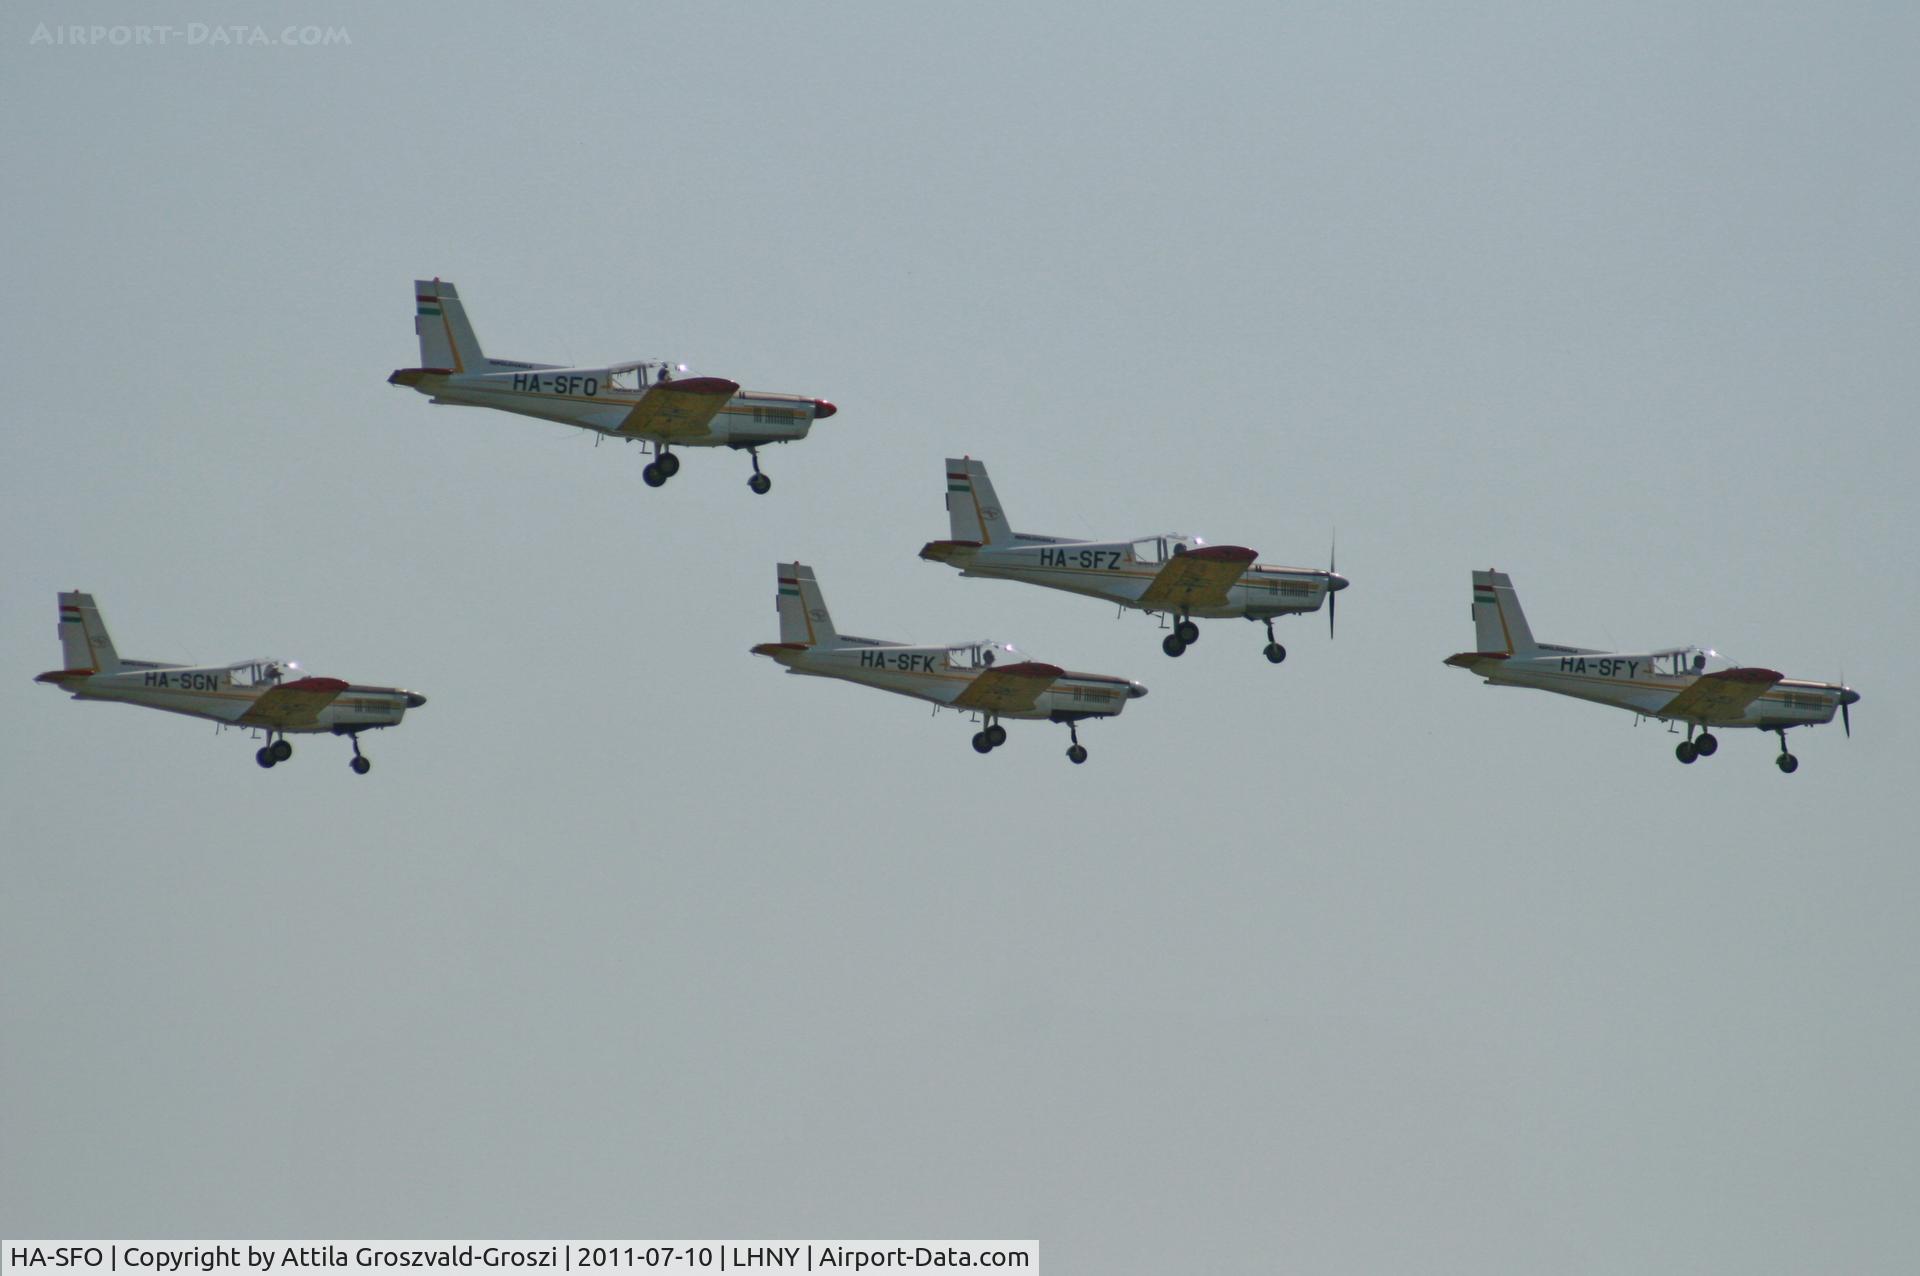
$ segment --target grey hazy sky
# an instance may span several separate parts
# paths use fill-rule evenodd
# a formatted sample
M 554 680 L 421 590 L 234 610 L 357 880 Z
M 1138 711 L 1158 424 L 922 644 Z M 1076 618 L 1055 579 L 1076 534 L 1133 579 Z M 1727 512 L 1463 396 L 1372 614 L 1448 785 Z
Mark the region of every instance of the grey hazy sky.
M 1920 1266 L 1917 859 L 1903 793 L 1914 771 L 1917 18 L 1907 5 L 1329 5 L 1177 7 L 1102 4 L 567 6 L 13 6 L 0 32 L 8 271 L 0 772 L 0 1234 L 1038 1236 L 1049 1271 L 1908 1273 Z M 429 405 L 383 378 L 415 360 L 409 282 L 456 280 L 491 353 L 563 362 L 652 356 L 842 405 L 806 444 L 768 452 L 773 494 L 750 496 L 741 457 L 693 452 L 670 488 L 644 488 L 639 453 L 526 419 Z M 1257 626 L 1219 621 L 1176 663 L 1146 618 L 917 561 L 944 529 L 942 457 L 985 457 L 1016 526 L 1070 535 L 1188 529 L 1312 566 L 1338 529 L 1342 625 L 1283 624 L 1292 659 L 1269 668 Z M 1732 731 L 1714 761 L 1682 769 L 1662 731 L 1603 708 L 1484 687 L 1439 662 L 1471 644 L 1469 569 L 1511 571 L 1540 637 L 1597 646 L 1708 642 L 1739 659 L 1860 687 L 1854 734 L 1802 732 L 1788 779 L 1768 738 Z M 746 649 L 775 635 L 773 562 L 811 562 L 844 629 L 929 642 L 997 634 L 1048 660 L 1143 679 L 1153 695 L 1084 734 L 1093 760 L 1071 767 L 1060 728 L 1015 723 L 1008 748 L 977 758 L 961 719 L 861 689 L 786 677 Z M 30 678 L 57 665 L 54 592 L 93 590 L 124 655 L 210 661 L 270 654 L 432 697 L 351 776 L 344 742 L 303 739 L 291 766 L 260 772 L 246 740 L 182 718 L 63 701 Z M 41 46 L 41 21 L 337 25 L 344 48 Z

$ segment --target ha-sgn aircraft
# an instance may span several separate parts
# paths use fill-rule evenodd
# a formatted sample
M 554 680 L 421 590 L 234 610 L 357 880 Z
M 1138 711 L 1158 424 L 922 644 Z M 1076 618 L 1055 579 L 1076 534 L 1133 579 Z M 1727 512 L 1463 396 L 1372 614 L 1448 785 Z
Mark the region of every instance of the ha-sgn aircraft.
M 292 661 L 256 660 L 213 666 L 194 666 L 119 658 L 91 595 L 80 592 L 59 593 L 59 630 L 65 668 L 38 675 L 36 681 L 53 685 L 80 700 L 112 701 L 208 719 L 220 724 L 264 732 L 265 742 L 255 755 L 261 768 L 270 768 L 292 757 L 288 734 L 323 733 L 350 736 L 354 753 L 349 765 L 356 774 L 367 774 L 372 764 L 359 750 L 359 732 L 398 725 L 408 709 L 423 706 L 427 697 L 404 689 L 353 684 L 336 678 L 307 675 Z
M 1684 765 L 1717 753 L 1718 741 L 1710 728 L 1751 728 L 1778 733 L 1782 747 L 1776 763 L 1783 773 L 1797 771 L 1798 761 L 1788 750 L 1785 732 L 1790 728 L 1830 723 L 1837 710 L 1850 737 L 1849 707 L 1860 700 L 1859 693 L 1842 684 L 1790 679 L 1775 670 L 1735 665 L 1710 649 L 1688 646 L 1630 654 L 1535 642 L 1507 573 L 1475 570 L 1473 576 L 1473 612 L 1478 650 L 1450 655 L 1444 663 L 1481 675 L 1491 685 L 1534 688 L 1625 709 L 1638 715 L 1685 727 L 1686 736 L 1674 750 Z
M 1068 725 L 1072 741 L 1066 755 L 1077 765 L 1089 755 L 1078 739 L 1077 724 L 1086 719 L 1119 715 L 1128 702 L 1148 693 L 1142 684 L 1119 677 L 1074 672 L 1029 659 L 1010 645 L 986 641 L 929 647 L 837 634 L 811 567 L 796 563 L 777 565 L 777 605 L 782 640 L 753 646 L 752 653 L 770 657 L 794 674 L 842 679 L 977 715 L 982 727 L 972 738 L 973 749 L 984 755 L 1005 742 L 1008 734 L 1000 719 L 1041 720 Z
M 1335 613 L 1334 595 L 1350 582 L 1332 570 L 1274 566 L 1255 562 L 1256 551 L 1236 546 L 1210 545 L 1197 536 L 1171 533 L 1126 540 L 1088 541 L 1013 531 L 981 461 L 948 458 L 946 470 L 951 539 L 926 543 L 919 557 L 959 568 L 963 576 L 1001 578 L 1095 597 L 1171 618 L 1172 630 L 1161 643 L 1165 653 L 1176 658 L 1200 638 L 1194 618 L 1242 618 L 1264 622 L 1268 641 L 1263 652 L 1272 664 L 1286 660 L 1286 650 L 1275 638 L 1272 621 L 1281 616 L 1318 610 L 1326 602 L 1331 636 Z
M 766 494 L 772 480 L 760 471 L 758 447 L 805 439 L 814 421 L 835 415 L 835 405 L 823 399 L 742 390 L 736 382 L 716 377 L 687 376 L 685 365 L 645 360 L 590 367 L 573 367 L 490 358 L 484 355 L 453 284 L 432 280 L 415 282 L 416 318 L 422 367 L 397 369 L 388 382 L 418 390 L 434 403 L 489 407 L 579 427 L 607 437 L 639 442 L 654 456 L 641 473 L 648 486 L 660 487 L 677 473 L 681 463 L 674 447 L 727 447 L 748 452 L 754 466 L 748 485 L 755 494 Z

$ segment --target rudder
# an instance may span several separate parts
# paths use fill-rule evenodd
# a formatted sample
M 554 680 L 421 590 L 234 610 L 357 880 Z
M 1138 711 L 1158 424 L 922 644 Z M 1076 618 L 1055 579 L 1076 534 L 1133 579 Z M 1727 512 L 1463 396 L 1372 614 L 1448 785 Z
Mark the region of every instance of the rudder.
M 1015 536 L 999 502 L 983 462 L 966 458 L 957 459 L 949 458 L 946 463 L 948 493 L 946 499 L 952 539 L 988 545 L 1003 545 L 1013 541 Z
M 1538 649 L 1509 576 L 1496 570 L 1474 570 L 1473 575 L 1473 615 L 1476 631 L 1477 650 L 1486 653 L 1500 652 L 1509 654 L 1529 652 Z
M 415 280 L 416 306 L 416 332 L 419 339 L 422 368 L 448 369 L 457 372 L 481 370 L 488 364 L 453 284 L 437 280 Z
M 777 564 L 777 606 L 780 622 L 780 642 L 801 644 L 809 647 L 837 645 L 837 636 L 821 591 L 811 567 L 796 562 Z
M 59 634 L 63 650 L 63 668 L 70 671 L 115 672 L 122 665 L 92 596 L 82 592 L 61 592 L 59 596 Z

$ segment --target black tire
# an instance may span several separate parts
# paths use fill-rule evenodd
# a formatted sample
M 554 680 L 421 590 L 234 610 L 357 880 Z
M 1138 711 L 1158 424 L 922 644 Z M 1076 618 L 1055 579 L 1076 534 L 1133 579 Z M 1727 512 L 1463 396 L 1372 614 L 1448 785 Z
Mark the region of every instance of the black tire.
M 1675 748 L 1675 755 L 1681 763 L 1690 765 L 1695 762 L 1699 755 L 1696 746 L 1690 741 L 1681 741 Z
M 679 472 L 681 465 L 680 459 L 674 454 L 662 452 L 657 457 L 655 462 L 664 476 L 669 479 L 673 477 Z
M 975 733 L 972 739 L 972 746 L 977 753 L 984 754 L 989 753 L 994 746 L 984 731 Z
M 276 762 L 284 762 L 290 759 L 293 754 L 293 748 L 288 741 L 283 738 L 274 742 L 271 747 Z
M 751 491 L 758 495 L 764 495 L 769 491 L 772 485 L 770 478 L 764 474 L 756 473 L 749 478 L 748 485 Z
M 353 772 L 360 775 L 366 775 L 371 769 L 371 761 L 363 756 L 357 755 L 350 760 L 349 765 Z
M 271 748 L 262 746 L 256 753 L 256 762 L 262 769 L 270 769 L 277 763 Z
M 1198 625 L 1190 620 L 1183 620 L 1176 625 L 1174 631 L 1186 645 L 1196 644 L 1200 633 Z
M 1694 743 L 1697 752 L 1700 757 L 1711 757 L 1718 749 L 1718 739 L 1710 733 L 1703 732 L 1695 738 Z
M 986 727 L 984 733 L 988 739 L 991 746 L 996 748 L 1007 743 L 1007 731 L 1003 725 L 996 723 Z
M 1798 769 L 1798 760 L 1795 756 L 1788 753 L 1782 753 L 1777 760 L 1778 767 L 1783 773 L 1791 774 Z
M 1265 656 L 1271 663 L 1280 664 L 1286 659 L 1286 648 L 1277 642 L 1269 642 L 1264 649 Z
M 1166 655 L 1173 657 L 1180 657 L 1186 651 L 1186 643 L 1182 641 L 1177 633 L 1170 633 L 1163 639 L 1162 648 Z
M 667 475 L 661 470 L 656 462 L 650 462 L 643 469 L 642 474 L 643 480 L 648 486 L 656 488 L 661 487 L 667 480 Z
M 1076 765 L 1084 764 L 1088 756 L 1087 750 L 1079 744 L 1073 744 L 1066 753 L 1070 761 Z

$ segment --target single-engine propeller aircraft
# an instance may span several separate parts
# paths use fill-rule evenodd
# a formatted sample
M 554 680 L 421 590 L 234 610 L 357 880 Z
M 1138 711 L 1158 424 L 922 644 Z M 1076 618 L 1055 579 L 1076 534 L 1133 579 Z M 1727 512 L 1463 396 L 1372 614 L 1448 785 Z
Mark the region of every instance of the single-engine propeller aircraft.
M 950 564 L 965 576 L 1003 578 L 1091 596 L 1171 618 L 1172 630 L 1161 643 L 1165 653 L 1176 658 L 1199 639 L 1199 629 L 1193 618 L 1241 617 L 1265 623 L 1268 641 L 1263 653 L 1275 665 L 1286 659 L 1286 649 L 1274 638 L 1273 619 L 1287 614 L 1316 611 L 1326 600 L 1331 636 L 1335 612 L 1334 595 L 1350 582 L 1332 570 L 1273 566 L 1255 562 L 1256 551 L 1236 546 L 1210 545 L 1193 535 L 1170 533 L 1127 540 L 1089 541 L 1013 531 L 980 460 L 947 459 L 947 497 L 951 539 L 928 542 L 919 553 L 923 559 Z
M 1481 675 L 1491 685 L 1535 688 L 1625 709 L 1644 717 L 1685 726 L 1686 736 L 1674 750 L 1684 765 L 1714 754 L 1720 746 L 1710 728 L 1753 728 L 1778 733 L 1781 745 L 1777 766 L 1787 774 L 1798 769 L 1798 760 L 1788 751 L 1785 733 L 1789 728 L 1830 723 L 1837 710 L 1850 737 L 1849 706 L 1860 701 L 1859 693 L 1841 684 L 1790 679 L 1775 670 L 1734 665 L 1710 649 L 1682 647 L 1626 654 L 1535 642 L 1507 573 L 1475 570 L 1472 611 L 1479 650 L 1450 655 L 1444 663 Z
M 929 701 L 937 706 L 979 715 L 982 727 L 972 738 L 973 749 L 984 755 L 1005 742 L 1008 734 L 999 719 L 1044 720 L 1068 725 L 1072 741 L 1066 755 L 1077 765 L 1089 756 L 1077 737 L 1078 721 L 1120 714 L 1129 700 L 1145 696 L 1147 687 L 1124 678 L 1075 672 L 1029 659 L 1012 646 L 988 641 L 931 646 L 919 646 L 840 634 L 835 630 L 812 569 L 799 563 L 777 564 L 777 601 L 781 641 L 753 646 L 752 653 L 770 657 L 794 674 L 835 678 Z
M 685 365 L 645 360 L 591 367 L 573 367 L 489 358 L 483 354 L 453 283 L 415 280 L 416 318 L 421 367 L 394 370 L 388 382 L 417 389 L 434 403 L 490 407 L 583 428 L 607 437 L 643 442 L 655 457 L 641 472 L 645 483 L 658 488 L 680 470 L 680 460 L 671 448 L 724 446 L 748 452 L 754 463 L 748 486 L 758 495 L 769 491 L 772 480 L 761 472 L 757 448 L 806 438 L 813 422 L 834 415 L 837 407 L 824 399 L 742 390 L 736 382 L 716 377 L 687 377 Z
M 37 675 L 36 681 L 57 686 L 77 699 L 112 701 L 208 719 L 217 723 L 262 731 L 266 740 L 255 756 L 261 768 L 270 768 L 292 756 L 289 734 L 324 732 L 351 737 L 354 753 L 349 765 L 356 774 L 367 774 L 372 764 L 360 751 L 358 733 L 398 725 L 407 709 L 424 705 L 425 696 L 397 688 L 357 685 L 335 678 L 306 675 L 294 662 L 262 659 L 215 666 L 193 666 L 119 658 L 91 595 L 80 592 L 59 593 L 59 629 L 65 668 Z

